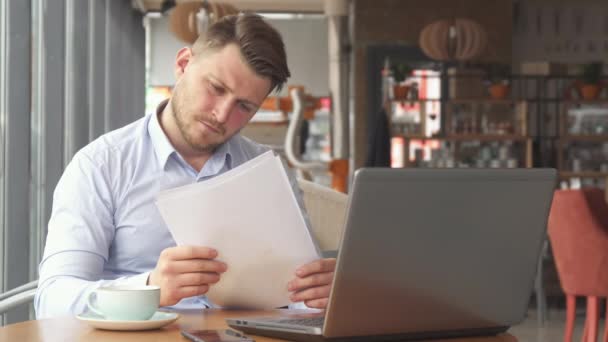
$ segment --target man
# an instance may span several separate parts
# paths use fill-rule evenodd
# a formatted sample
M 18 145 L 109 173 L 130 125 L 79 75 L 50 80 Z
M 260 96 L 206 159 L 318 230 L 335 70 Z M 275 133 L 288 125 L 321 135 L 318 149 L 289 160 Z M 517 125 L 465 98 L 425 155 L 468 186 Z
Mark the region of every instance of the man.
M 280 89 L 289 76 L 283 42 L 279 34 L 256 14 L 246 14 L 223 18 L 191 47 L 179 50 L 174 67 L 176 82 L 172 97 L 158 107 L 157 112 L 101 137 L 78 152 L 67 167 L 56 188 L 44 256 L 40 266 L 39 288 L 35 300 L 37 318 L 66 314 L 78 314 L 85 309 L 88 295 L 99 286 L 133 284 L 159 285 L 161 289 L 161 306 L 196 307 L 214 306 L 203 296 L 213 284 L 221 281 L 221 275 L 229 266 L 215 259 L 222 253 L 209 246 L 176 246 L 154 203 L 154 198 L 159 191 L 211 178 L 243 163 L 268 149 L 237 134 L 254 115 L 267 95 L 274 89 Z M 294 279 L 285 285 L 292 293 L 291 300 L 316 308 L 324 308 L 327 304 L 336 259 L 321 259 L 296 269 Z

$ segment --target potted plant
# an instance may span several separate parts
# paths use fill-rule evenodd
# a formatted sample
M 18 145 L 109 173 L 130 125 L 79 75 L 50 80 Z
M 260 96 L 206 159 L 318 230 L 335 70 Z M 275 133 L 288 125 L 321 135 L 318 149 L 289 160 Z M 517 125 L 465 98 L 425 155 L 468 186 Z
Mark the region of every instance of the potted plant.
M 486 81 L 488 85 L 488 89 L 490 96 L 494 99 L 505 99 L 509 95 L 510 89 L 511 68 L 510 65 L 500 64 L 490 64 L 486 66 Z
M 391 73 L 394 81 L 393 88 L 393 93 L 394 99 L 398 99 L 402 100 L 406 99 L 410 88 L 408 85 L 404 84 L 404 82 L 411 74 L 413 70 L 408 64 L 402 63 L 396 63 L 391 66 Z
M 582 65 L 581 82 L 579 89 L 580 93 L 583 99 L 588 100 L 593 100 L 597 98 L 601 90 L 601 81 L 603 68 L 603 64 L 600 62 L 593 62 Z

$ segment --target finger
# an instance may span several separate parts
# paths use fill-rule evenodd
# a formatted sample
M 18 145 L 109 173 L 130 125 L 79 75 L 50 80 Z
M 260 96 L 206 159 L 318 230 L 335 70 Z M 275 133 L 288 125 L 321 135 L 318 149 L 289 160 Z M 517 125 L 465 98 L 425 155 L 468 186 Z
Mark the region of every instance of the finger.
M 208 292 L 209 288 L 209 285 L 200 285 L 196 286 L 185 286 L 178 288 L 177 293 L 179 300 L 190 297 L 202 295 Z
M 318 299 L 306 301 L 304 302 L 307 307 L 311 308 L 324 309 L 327 307 L 328 303 L 328 298 L 321 298 L 323 299 Z
M 293 293 L 289 298 L 294 302 L 305 301 L 325 298 L 329 297 L 329 294 L 331 289 L 331 285 L 325 285 L 323 286 L 319 286 L 310 288 L 300 291 Z
M 334 272 L 327 272 L 325 273 L 318 273 L 310 275 L 306 277 L 302 278 L 297 277 L 288 283 L 288 291 L 299 291 L 307 288 L 324 285 L 331 284 L 333 280 Z
M 320 259 L 307 264 L 300 267 L 296 270 L 296 275 L 299 277 L 304 277 L 313 273 L 330 272 L 334 271 L 336 264 L 336 258 L 328 258 L 326 259 Z
M 199 285 L 197 286 L 188 286 L 169 288 L 161 288 L 161 295 L 160 306 L 169 306 L 177 304 L 181 299 L 205 294 L 209 289 L 209 285 Z
M 215 249 L 209 247 L 199 246 L 176 246 L 178 247 L 167 248 L 161 253 L 161 257 L 165 257 L 172 260 L 202 259 L 213 259 L 217 257 L 218 253 Z
M 177 274 L 186 273 L 207 272 L 216 273 L 222 273 L 226 271 L 227 267 L 226 263 L 219 261 L 215 260 L 201 259 L 192 259 L 188 260 L 180 260 L 174 261 L 167 263 L 165 272 Z
M 181 274 L 177 277 L 176 281 L 179 286 L 190 286 L 207 285 L 217 283 L 220 279 L 220 275 L 216 273 L 195 272 L 197 273 L 187 273 Z

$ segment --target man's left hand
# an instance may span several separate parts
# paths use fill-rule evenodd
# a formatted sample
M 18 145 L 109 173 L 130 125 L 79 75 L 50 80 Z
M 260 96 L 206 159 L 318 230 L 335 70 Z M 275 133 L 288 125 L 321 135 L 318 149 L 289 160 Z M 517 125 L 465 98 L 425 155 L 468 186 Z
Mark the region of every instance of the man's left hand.
M 309 307 L 322 309 L 326 308 L 332 284 L 336 262 L 336 258 L 328 258 L 314 261 L 298 268 L 295 273 L 296 277 L 288 283 L 288 289 L 291 293 L 290 299 L 294 302 L 298 302 L 302 301 Z

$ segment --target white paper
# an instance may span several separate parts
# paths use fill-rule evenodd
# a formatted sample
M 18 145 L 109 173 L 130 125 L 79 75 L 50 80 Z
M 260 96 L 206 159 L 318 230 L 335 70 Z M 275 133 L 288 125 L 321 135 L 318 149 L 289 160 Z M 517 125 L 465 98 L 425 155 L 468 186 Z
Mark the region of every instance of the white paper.
M 218 250 L 219 254 L 217 259 L 227 263 L 228 269 L 217 284 L 212 285 L 207 296 L 213 303 L 225 307 L 265 309 L 281 307 L 290 304 L 287 282 L 293 278 L 297 267 L 320 258 L 294 195 L 285 171 L 279 158 L 269 151 L 223 174 L 205 181 L 161 192 L 157 197 L 156 204 L 172 235 L 178 245 L 197 245 L 211 247 Z

